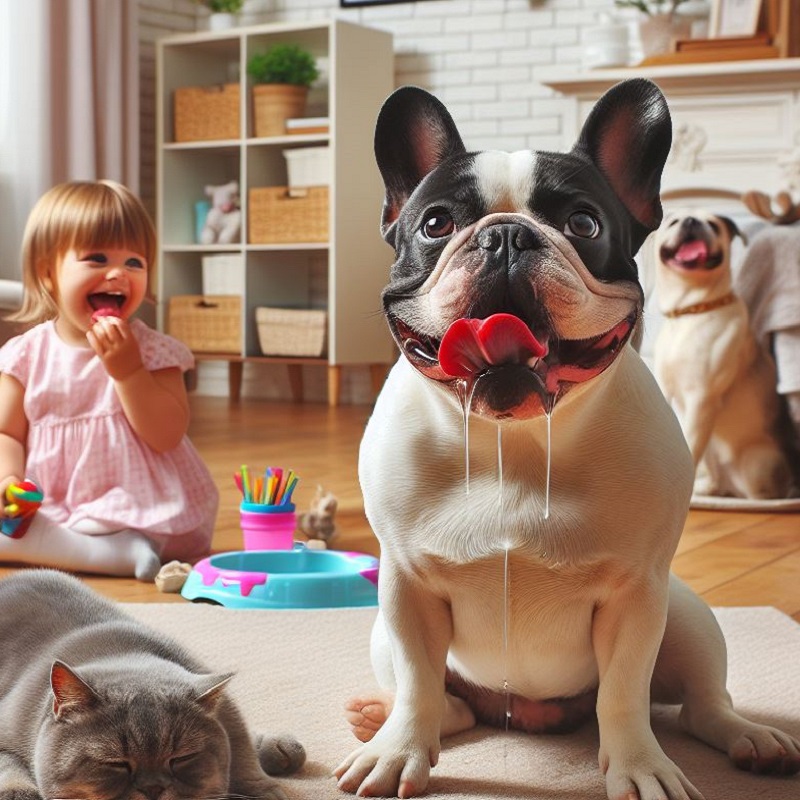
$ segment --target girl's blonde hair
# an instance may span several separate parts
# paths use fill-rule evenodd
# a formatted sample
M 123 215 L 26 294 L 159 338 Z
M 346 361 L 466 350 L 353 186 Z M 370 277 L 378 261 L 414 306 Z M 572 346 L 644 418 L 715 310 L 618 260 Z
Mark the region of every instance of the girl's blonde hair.
M 37 201 L 28 218 L 23 238 L 22 253 L 23 301 L 21 309 L 8 318 L 19 323 L 35 324 L 56 317 L 58 313 L 55 265 L 69 250 L 126 249 L 142 255 L 147 261 L 148 277 L 152 277 L 156 255 L 156 236 L 153 224 L 141 201 L 125 186 L 108 179 L 94 182 L 77 181 L 59 184 L 49 190 Z M 46 281 L 54 288 L 47 289 Z

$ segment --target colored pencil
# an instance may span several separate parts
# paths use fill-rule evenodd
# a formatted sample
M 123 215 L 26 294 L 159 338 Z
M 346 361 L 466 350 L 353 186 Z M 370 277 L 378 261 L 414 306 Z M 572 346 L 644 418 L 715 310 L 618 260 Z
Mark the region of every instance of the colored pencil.
M 267 467 L 262 475 L 255 477 L 251 474 L 248 465 L 242 465 L 239 471 L 234 472 L 234 481 L 245 502 L 278 507 L 290 505 L 293 491 L 300 480 L 292 468 L 285 470 L 279 467 Z

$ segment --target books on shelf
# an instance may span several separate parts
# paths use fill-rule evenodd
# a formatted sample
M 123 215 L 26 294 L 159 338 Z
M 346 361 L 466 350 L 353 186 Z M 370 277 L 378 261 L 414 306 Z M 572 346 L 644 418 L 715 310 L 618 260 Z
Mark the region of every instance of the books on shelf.
M 297 118 L 287 119 L 285 123 L 287 134 L 295 135 L 306 134 L 325 134 L 329 133 L 330 124 L 328 117 L 314 117 L 312 118 Z

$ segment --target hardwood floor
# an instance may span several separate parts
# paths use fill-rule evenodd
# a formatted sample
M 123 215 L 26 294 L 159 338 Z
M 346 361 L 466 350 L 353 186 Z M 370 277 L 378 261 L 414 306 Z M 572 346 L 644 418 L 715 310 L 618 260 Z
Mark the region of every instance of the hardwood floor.
M 365 406 L 330 407 L 319 404 L 295 404 L 248 400 L 232 405 L 227 399 L 192 396 L 191 438 L 207 462 L 220 490 L 220 508 L 213 546 L 215 550 L 241 550 L 241 534 L 238 523 L 239 494 L 231 475 L 242 463 L 260 469 L 268 465 L 291 467 L 302 477 L 294 496 L 299 510 L 307 510 L 318 484 L 338 496 L 337 526 L 340 532 L 332 546 L 379 555 L 379 547 L 366 522 L 356 472 L 359 441 L 371 409 Z M 733 513 L 717 511 L 691 511 L 674 563 L 674 570 L 713 606 L 771 605 L 800 620 L 800 514 Z M 86 582 L 102 593 L 125 602 L 186 602 L 178 595 L 162 594 L 152 585 L 131 580 L 85 576 Z M 3 567 L 0 576 L 12 571 Z

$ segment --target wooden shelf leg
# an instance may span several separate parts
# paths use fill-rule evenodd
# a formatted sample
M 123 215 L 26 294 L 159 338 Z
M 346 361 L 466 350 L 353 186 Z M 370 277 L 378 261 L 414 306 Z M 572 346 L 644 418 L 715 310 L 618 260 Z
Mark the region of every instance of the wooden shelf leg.
M 241 399 L 241 395 L 243 368 L 243 363 L 240 361 L 228 361 L 228 368 L 229 397 L 232 402 L 237 402 Z
M 192 369 L 188 370 L 183 374 L 185 387 L 187 392 L 193 392 L 197 389 L 198 381 L 198 369 L 196 363 Z
M 341 374 L 342 368 L 338 365 L 329 365 L 328 370 L 328 405 L 332 407 L 338 406 L 340 402 L 341 388 Z
M 389 365 L 385 364 L 369 364 L 371 386 L 373 394 L 373 399 L 377 398 L 388 374 L 389 369 Z
M 303 402 L 303 369 L 302 365 L 296 364 L 289 364 L 287 367 L 292 400 L 297 403 Z

